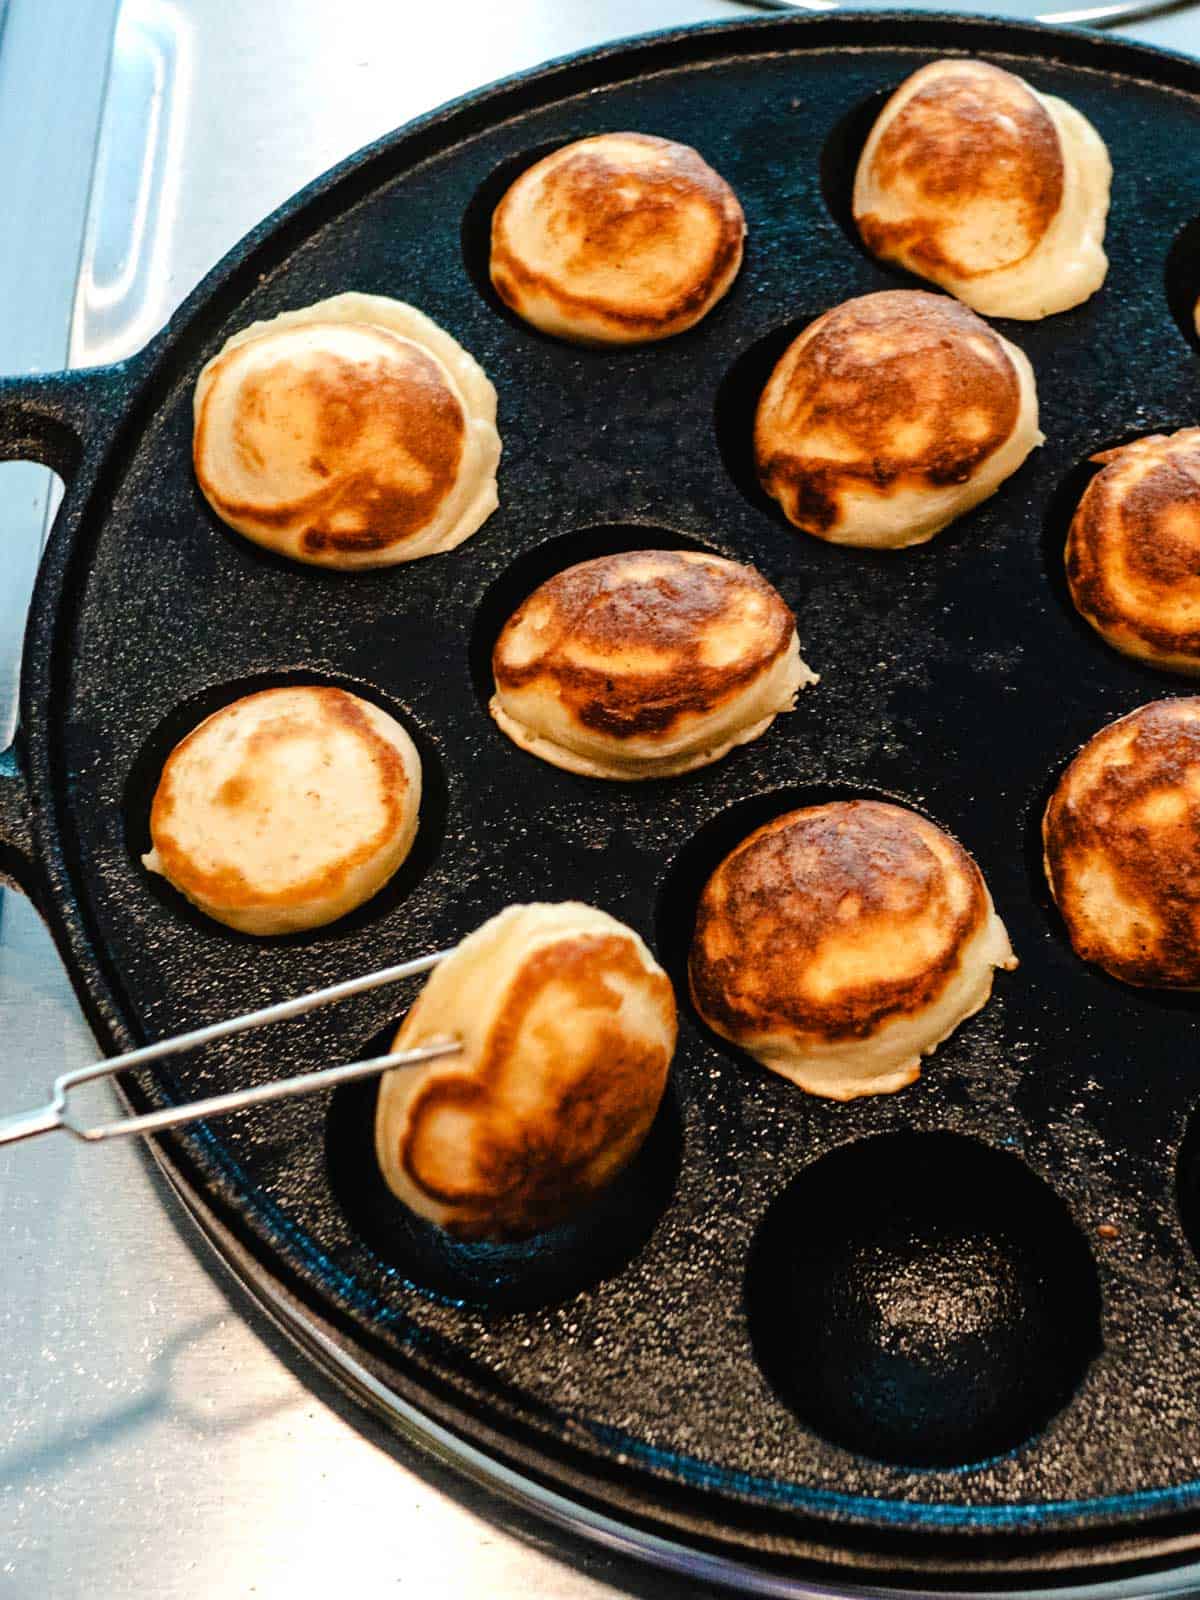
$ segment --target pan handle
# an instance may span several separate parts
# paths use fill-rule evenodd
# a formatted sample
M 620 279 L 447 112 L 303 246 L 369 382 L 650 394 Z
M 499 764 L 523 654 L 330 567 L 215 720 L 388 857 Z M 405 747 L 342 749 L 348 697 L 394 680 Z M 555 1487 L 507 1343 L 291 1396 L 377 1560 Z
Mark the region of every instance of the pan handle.
M 97 447 L 115 407 L 117 385 L 133 362 L 121 362 L 113 365 L 14 377 L 0 377 L 0 461 L 27 460 L 40 463 L 54 470 L 69 488 L 89 447 Z
M 68 500 L 83 468 L 101 452 L 117 409 L 118 383 L 130 362 L 111 366 L 16 377 L 0 377 L 0 461 L 27 460 L 50 467 L 64 481 Z M 32 800 L 23 762 L 21 734 L 19 728 L 12 744 L 0 753 L 0 883 L 23 890 L 40 908 L 43 901 L 42 873 L 37 868 Z
M 29 794 L 19 753 L 19 742 L 15 740 L 12 746 L 0 753 L 0 885 L 11 888 L 19 888 L 40 906 L 40 877 L 35 869 Z

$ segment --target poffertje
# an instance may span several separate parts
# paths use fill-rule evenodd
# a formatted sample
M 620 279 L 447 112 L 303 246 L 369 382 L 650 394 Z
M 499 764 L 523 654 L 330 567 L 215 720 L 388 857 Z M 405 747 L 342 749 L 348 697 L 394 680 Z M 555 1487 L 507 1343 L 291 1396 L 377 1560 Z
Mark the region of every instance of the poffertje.
M 444 330 L 415 308 L 379 295 L 344 293 L 304 308 L 288 311 L 237 332 L 201 371 L 194 397 L 193 460 L 199 486 L 218 517 L 253 542 L 299 562 L 346 570 L 386 566 L 453 549 L 475 533 L 497 507 L 496 470 L 500 455 L 495 390 L 478 363 Z
M 670 982 L 637 933 L 607 914 L 575 902 L 510 906 L 471 934 L 434 970 L 395 1038 L 396 1051 L 456 1038 L 463 1044 L 460 1056 L 386 1074 L 381 1083 L 375 1130 L 379 1166 L 393 1193 L 416 1213 L 463 1239 L 499 1239 L 527 1237 L 564 1219 L 617 1177 L 648 1134 L 663 1094 L 676 1041 L 676 1007 Z

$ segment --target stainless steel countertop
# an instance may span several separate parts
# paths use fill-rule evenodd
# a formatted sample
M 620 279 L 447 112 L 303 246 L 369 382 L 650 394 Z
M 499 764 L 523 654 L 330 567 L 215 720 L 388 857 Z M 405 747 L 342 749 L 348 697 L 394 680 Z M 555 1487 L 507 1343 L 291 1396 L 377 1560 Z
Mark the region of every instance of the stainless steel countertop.
M 22 1600 L 106 1600 L 138 1593 L 166 1600 L 249 1595 L 290 1600 L 352 1586 L 356 1594 L 590 1600 L 622 1593 L 672 1600 L 701 1590 L 550 1536 L 385 1438 L 296 1358 L 208 1257 L 143 1151 L 50 1140 L 0 1151 L 0 1345 L 7 1357 L 0 1403 L 0 1594 Z M 113 360 L 141 346 L 221 253 L 294 189 L 364 142 L 453 95 L 551 56 L 657 26 L 740 14 L 725 0 L 461 0 L 452 7 L 374 0 L 123 0 L 107 100 L 104 68 L 115 0 L 13 0 L 0 48 L 0 148 L 22 153 L 0 176 L 1 371 Z M 44 928 L 20 896 L 0 897 L 0 1110 L 38 1102 L 59 1070 L 91 1060 L 96 1052 Z M 0 482 L 8 577 L 0 598 L 0 721 L 4 715 L 44 505 L 39 473 L 9 467 Z M 1200 41 L 1200 10 L 1147 22 L 1130 34 L 1181 49 Z M 103 105 L 102 136 L 89 200 L 90 157 Z M 1016 3 L 987 9 L 1030 14 Z

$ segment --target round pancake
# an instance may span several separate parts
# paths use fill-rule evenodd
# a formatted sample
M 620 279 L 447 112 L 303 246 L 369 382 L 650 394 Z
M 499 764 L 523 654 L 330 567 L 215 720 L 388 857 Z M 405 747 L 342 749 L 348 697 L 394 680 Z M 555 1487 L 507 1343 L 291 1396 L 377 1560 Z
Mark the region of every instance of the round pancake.
M 403 726 L 377 706 L 339 689 L 320 685 L 269 689 L 239 699 L 205 719 L 173 749 L 164 766 L 150 812 L 151 851 L 142 859 L 215 920 L 252 935 L 273 935 L 318 927 L 342 916 L 374 895 L 406 859 L 417 830 L 421 791 L 421 760 Z
M 991 494 L 1041 441 L 1034 377 L 1026 356 L 969 310 L 944 296 L 920 291 L 885 291 L 850 300 L 820 316 L 794 340 L 774 369 L 758 404 L 754 440 L 760 482 L 794 525 L 831 543 L 900 549 L 927 541 L 955 518 Z
M 470 935 L 434 970 L 395 1038 L 396 1051 L 452 1037 L 462 1040 L 462 1055 L 418 1068 L 394 1070 L 382 1079 L 376 1122 L 376 1150 L 382 1173 L 393 1192 L 415 1212 L 463 1239 L 502 1239 L 529 1236 L 567 1217 L 613 1179 L 641 1145 L 656 1115 L 676 1041 L 676 1006 L 670 983 L 638 935 L 612 917 L 578 903 L 511 906 Z
M 1078 611 L 1107 642 L 1127 655 L 1184 673 L 1200 674 L 1200 428 L 1186 428 L 1169 436 L 1153 435 L 1092 458 L 1105 465 L 1086 489 L 1069 529 L 1065 555 L 1068 585 Z
M 750 835 L 723 860 L 709 880 L 699 902 L 689 965 L 690 988 L 697 1011 L 712 1029 L 808 1092 L 838 1101 L 897 1090 L 917 1080 L 921 1059 L 988 1001 L 994 967 L 1013 969 L 1017 964 L 979 869 L 957 841 L 917 814 L 894 805 L 856 799 L 788 812 Z
M 1112 174 L 1107 149 L 1091 124 L 1067 102 L 1040 93 L 1019 77 L 982 61 L 948 59 L 923 67 L 906 80 L 887 102 L 864 147 L 856 173 L 852 210 L 867 248 L 940 285 L 982 314 L 1034 320 L 1079 305 L 1100 287 L 1108 270 L 1103 244 Z
M 779 712 L 792 709 L 800 687 L 818 681 L 800 657 L 793 615 L 775 589 L 752 568 L 697 552 L 652 550 L 621 553 L 582 563 L 552 577 L 525 601 L 502 630 L 493 653 L 494 694 L 488 708 L 498 725 L 517 745 L 553 765 L 594 778 L 636 779 L 676 775 L 716 761 L 733 747 L 759 737 Z
M 1200 988 L 1200 697 L 1153 701 L 1104 728 L 1086 744 L 1063 774 L 1043 819 L 1044 863 L 1048 882 L 1076 953 L 1120 980 L 1138 986 L 1187 989 Z
M 495 391 L 479 364 L 448 334 L 412 306 L 380 296 L 346 293 L 242 329 L 202 370 L 195 389 L 193 459 L 199 487 L 219 518 L 254 542 L 298 561 L 342 570 L 387 566 L 452 549 L 476 532 L 497 506 L 496 470 L 500 454 Z
M 511 185 L 493 214 L 490 265 L 491 280 L 500 298 L 527 322 L 550 334 L 581 343 L 640 343 L 676 335 L 698 322 L 729 289 L 741 265 L 745 224 L 741 206 L 729 185 L 690 147 L 660 137 L 624 132 L 603 134 L 566 145 L 529 168 Z

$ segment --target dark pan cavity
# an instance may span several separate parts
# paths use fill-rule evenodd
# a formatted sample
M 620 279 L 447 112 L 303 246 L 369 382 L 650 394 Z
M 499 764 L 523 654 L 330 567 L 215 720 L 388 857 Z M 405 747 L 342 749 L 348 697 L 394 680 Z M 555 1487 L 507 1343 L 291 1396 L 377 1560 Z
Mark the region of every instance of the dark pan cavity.
M 1167 305 L 1181 334 L 1192 350 L 1200 353 L 1200 338 L 1196 324 L 1196 309 L 1200 296 L 1200 217 L 1196 217 L 1185 225 L 1175 237 L 1166 259 L 1165 286 Z
M 155 728 L 132 764 L 125 787 L 123 806 L 126 844 L 131 861 L 149 893 L 160 907 L 206 936 L 251 946 L 307 944 L 319 940 L 336 940 L 385 918 L 407 898 L 438 858 L 447 823 L 448 793 L 444 771 L 435 743 L 408 710 L 370 685 L 335 675 L 297 668 L 272 672 L 212 686 L 174 708 Z M 335 922 L 304 932 L 263 937 L 240 932 L 205 915 L 164 877 L 143 867 L 142 856 L 151 849 L 150 811 L 162 769 L 170 753 L 183 738 L 209 716 L 242 697 L 268 689 L 309 685 L 337 687 L 372 702 L 400 722 L 412 739 L 422 762 L 422 795 L 418 830 L 408 856 L 388 882 L 368 901 Z
M 756 410 L 763 391 L 776 365 L 797 336 L 828 306 L 810 314 L 797 316 L 761 337 L 738 355 L 723 377 L 716 393 L 713 419 L 721 460 L 734 484 L 752 506 L 770 516 L 783 529 L 797 538 L 808 537 L 790 525 L 777 502 L 763 491 L 756 466 L 754 440 Z
M 821 149 L 820 162 L 821 193 L 830 214 L 851 246 L 866 259 L 879 264 L 862 240 L 853 215 L 853 191 L 860 157 L 873 127 L 893 91 L 899 83 L 875 91 L 849 110 L 834 123 Z M 884 268 L 908 286 L 925 287 L 920 279 L 890 262 Z
M 753 1244 L 746 1281 L 747 1311 L 757 1354 L 767 1376 L 806 1425 L 848 1450 L 907 1467 L 942 1467 L 975 1462 L 1015 1449 L 1044 1427 L 1071 1397 L 1101 1346 L 1099 1289 L 1091 1254 L 1060 1199 L 1018 1159 L 956 1135 L 927 1132 L 874 1138 L 840 1149 L 805 1170 L 772 1206 Z
M 490 267 L 492 218 L 496 208 L 514 182 L 526 171 L 570 141 L 557 139 L 509 157 L 499 163 L 477 188 L 463 211 L 461 227 L 462 260 L 471 281 L 487 306 L 513 326 L 534 338 L 549 338 L 529 325 L 501 300 L 491 282 Z

